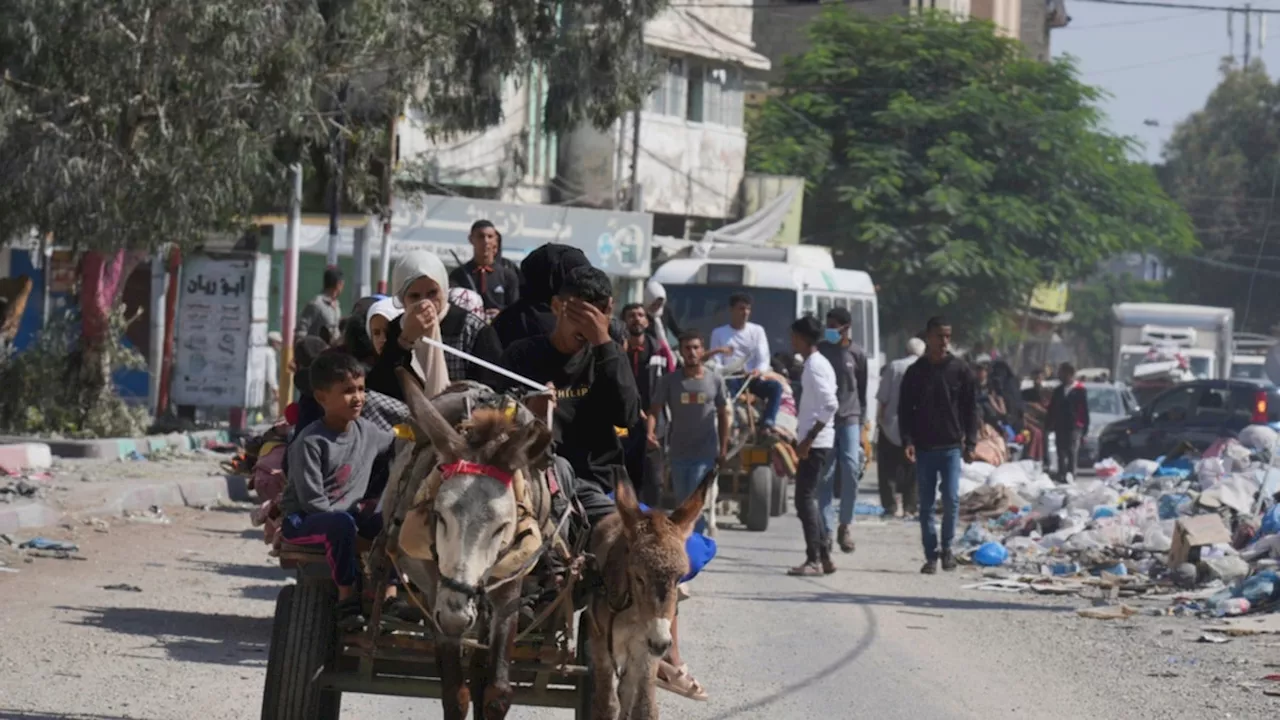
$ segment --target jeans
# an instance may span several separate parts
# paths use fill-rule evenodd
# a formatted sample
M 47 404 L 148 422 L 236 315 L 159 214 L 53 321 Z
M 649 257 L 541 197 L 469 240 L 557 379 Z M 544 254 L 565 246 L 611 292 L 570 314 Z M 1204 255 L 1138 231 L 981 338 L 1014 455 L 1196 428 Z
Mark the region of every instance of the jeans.
M 1057 481 L 1061 483 L 1067 482 L 1069 476 L 1073 477 L 1076 473 L 1080 447 L 1083 439 L 1082 435 L 1079 431 L 1071 432 L 1055 431 L 1056 450 L 1058 463 Z
M 796 510 L 802 525 L 806 548 L 806 562 L 815 563 L 830 557 L 831 536 L 824 526 L 819 504 L 818 489 L 824 469 L 833 450 L 828 448 L 811 448 L 807 457 L 800 461 L 797 471 L 795 497 Z
M 839 521 L 841 525 L 851 525 L 854 519 L 859 484 L 863 470 L 863 455 L 860 439 L 860 425 L 855 423 L 845 426 L 835 426 L 835 445 L 823 470 L 818 492 L 824 530 L 830 535 L 834 533 L 835 509 L 835 484 L 838 478 L 841 483 Z
M 919 514 L 923 546 L 927 560 L 935 561 L 939 554 L 939 540 L 934 518 L 935 505 L 938 492 L 941 487 L 943 507 L 941 550 L 949 552 L 958 522 L 958 482 L 960 474 L 962 453 L 959 448 L 946 449 L 917 451 L 916 467 L 918 484 Z
M 333 580 L 338 586 L 349 587 L 354 586 L 359 578 L 359 564 L 356 544 L 358 536 L 368 539 L 375 538 L 382 529 L 383 515 L 377 512 L 353 512 L 337 511 L 305 515 L 294 513 L 286 517 L 281 529 L 284 538 L 292 544 L 324 544 Z
M 749 379 L 748 388 L 753 394 L 764 399 L 766 404 L 760 422 L 762 427 L 772 427 L 775 423 L 777 415 L 780 409 L 783 393 L 783 386 L 777 381 L 757 377 Z M 736 395 L 748 378 L 733 378 L 726 380 L 726 388 L 731 395 Z
M 677 506 L 693 494 L 704 477 L 715 465 L 715 458 L 693 460 L 679 460 L 671 459 L 669 463 L 671 474 L 673 492 Z M 695 528 L 695 532 L 701 533 L 705 531 L 706 525 L 705 516 L 701 516 Z

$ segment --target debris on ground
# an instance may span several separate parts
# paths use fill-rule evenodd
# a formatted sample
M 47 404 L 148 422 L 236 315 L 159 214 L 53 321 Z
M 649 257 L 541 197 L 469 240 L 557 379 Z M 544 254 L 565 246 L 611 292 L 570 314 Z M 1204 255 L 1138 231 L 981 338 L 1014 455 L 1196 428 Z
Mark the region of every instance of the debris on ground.
M 126 511 L 123 516 L 130 522 L 156 524 L 171 524 L 170 518 L 166 515 L 161 507 L 152 505 L 147 511 L 141 512 L 134 512 Z
M 101 589 L 118 591 L 139 593 L 143 592 L 142 588 L 135 585 L 120 583 L 107 585 L 101 587 L 103 588 Z
M 960 484 L 960 514 L 964 531 L 955 548 L 958 560 L 986 568 L 984 581 L 964 586 L 979 591 L 1083 596 L 1106 605 L 1080 609 L 1082 618 L 1119 619 L 1136 613 L 1250 620 L 1260 616 L 1277 621 L 1274 629 L 1252 629 L 1253 633 L 1280 631 L 1280 529 L 1280 433 L 1266 426 L 1251 426 L 1234 438 L 1224 438 L 1199 455 L 1187 445 L 1158 460 L 1136 460 L 1124 466 L 1110 458 L 1096 464 L 1097 478 L 1076 478 L 1064 483 L 1053 482 L 1036 461 L 1026 460 L 996 466 L 979 462 L 963 466 Z M 1207 628 L 1204 642 L 1220 642 L 1219 637 L 1243 633 L 1242 624 Z M 1143 600 L 1140 606 L 1118 604 L 1120 600 Z

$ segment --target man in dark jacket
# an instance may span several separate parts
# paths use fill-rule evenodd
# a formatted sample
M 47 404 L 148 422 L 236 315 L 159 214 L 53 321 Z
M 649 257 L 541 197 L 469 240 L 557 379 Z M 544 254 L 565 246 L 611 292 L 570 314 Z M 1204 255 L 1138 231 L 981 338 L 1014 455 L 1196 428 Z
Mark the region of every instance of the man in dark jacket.
M 449 278 L 450 286 L 470 289 L 478 293 L 483 300 L 486 313 L 490 319 L 519 299 L 521 276 L 512 266 L 501 261 L 501 236 L 491 221 L 482 219 L 475 222 L 470 229 L 469 240 L 473 249 L 473 258 L 451 272 Z
M 611 339 L 608 328 L 612 305 L 610 280 L 602 271 L 589 267 L 575 268 L 563 282 L 554 303 L 557 318 L 553 332 L 519 340 L 506 348 L 500 365 L 535 382 L 554 387 L 553 430 L 557 453 L 569 462 L 577 479 L 576 492 L 592 525 L 615 510 L 609 495 L 626 472 L 624 454 L 616 429 L 637 427 L 640 416 L 640 399 L 635 380 L 619 345 Z M 504 379 L 502 390 L 516 387 Z
M 1089 430 L 1089 417 L 1087 391 L 1082 383 L 1076 381 L 1074 366 L 1064 362 L 1059 369 L 1060 384 L 1052 393 L 1047 412 L 1047 432 L 1055 433 L 1058 464 L 1057 481 L 1063 483 L 1070 482 L 1074 475 L 1081 442 Z
M 649 316 L 643 305 L 637 303 L 624 306 L 621 315 L 627 334 L 625 343 L 622 347 L 629 367 L 635 379 L 640 400 L 641 418 L 637 426 L 629 428 L 625 446 L 627 470 L 642 502 L 652 507 L 659 504 L 662 482 L 663 456 L 662 448 L 649 448 L 647 414 L 652 405 L 653 392 L 667 365 L 657 340 L 647 333 Z M 662 437 L 662 418 L 659 418 L 659 437 Z
M 936 573 L 939 557 L 944 570 L 955 570 L 956 564 L 951 548 L 958 522 L 958 484 L 962 460 L 970 462 L 976 446 L 979 424 L 976 403 L 976 383 L 967 363 L 950 354 L 949 348 L 952 331 L 950 324 L 940 316 L 929 319 L 926 328 L 926 354 L 907 369 L 900 388 L 899 407 L 899 428 L 907 460 L 916 464 L 918 487 L 919 517 L 926 560 L 920 571 L 926 574 Z M 934 519 L 935 502 L 941 484 L 944 514 L 940 544 Z
M 842 552 L 851 553 L 856 549 L 848 527 L 853 523 L 859 485 L 865 460 L 861 444 L 861 428 L 867 401 L 867 362 L 864 350 L 850 339 L 852 316 L 846 308 L 836 307 L 827 312 L 824 339 L 816 347 L 833 367 L 836 375 L 839 406 L 834 419 L 835 447 L 823 472 L 819 493 L 823 524 L 828 536 L 834 534 Z M 840 498 L 840 507 L 838 532 L 832 532 L 835 518 L 834 499 L 837 494 Z

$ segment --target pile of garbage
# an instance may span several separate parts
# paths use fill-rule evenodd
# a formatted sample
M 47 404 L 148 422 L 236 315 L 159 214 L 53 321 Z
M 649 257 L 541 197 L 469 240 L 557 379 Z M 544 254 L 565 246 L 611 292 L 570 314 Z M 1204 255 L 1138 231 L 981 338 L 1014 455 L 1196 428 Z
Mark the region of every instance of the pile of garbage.
M 1267 426 L 1251 426 L 1234 438 L 1222 438 L 1201 455 L 1188 447 L 1158 460 L 1136 460 L 1122 467 L 1110 458 L 1095 465 L 1096 478 L 1078 478 L 1064 485 L 1053 482 L 1036 461 L 1025 460 L 996 467 L 981 462 L 964 465 L 960 482 L 960 515 L 965 531 L 956 548 L 957 556 L 980 566 L 1000 569 L 1005 580 L 969 586 L 989 590 L 1053 592 L 1060 593 L 1102 586 L 1121 596 L 1155 594 L 1172 599 L 1170 613 L 1221 617 L 1280 609 L 1280 433 Z

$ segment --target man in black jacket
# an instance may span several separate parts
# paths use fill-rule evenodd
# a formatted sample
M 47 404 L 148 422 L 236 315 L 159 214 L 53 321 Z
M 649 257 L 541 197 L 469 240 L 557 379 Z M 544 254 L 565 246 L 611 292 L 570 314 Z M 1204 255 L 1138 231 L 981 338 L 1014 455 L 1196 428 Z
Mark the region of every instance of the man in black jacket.
M 549 384 L 554 390 L 553 431 L 557 454 L 569 462 L 577 479 L 577 497 L 582 503 L 591 524 L 614 511 L 614 505 L 607 495 L 613 491 L 619 478 L 626 475 L 624 452 L 616 429 L 637 427 L 640 417 L 640 399 L 635 380 L 619 345 L 611 338 L 608 327 L 613 304 L 611 283 L 603 271 L 588 266 L 573 269 L 550 304 L 557 321 L 550 335 L 537 335 L 512 343 L 502 355 L 501 366 L 536 382 Z M 504 381 L 505 387 L 514 387 L 510 381 Z
M 1059 369 L 1059 386 L 1053 391 L 1047 411 L 1047 432 L 1053 432 L 1055 437 L 1058 466 L 1057 481 L 1061 483 L 1069 482 L 1074 477 L 1081 441 L 1089 432 L 1089 416 L 1087 391 L 1083 384 L 1076 381 L 1074 365 L 1063 363 Z
M 449 276 L 450 286 L 470 289 L 478 293 L 483 300 L 486 313 L 490 320 L 502 310 L 519 300 L 521 278 L 519 274 L 512 265 L 503 262 L 501 256 L 501 236 L 491 221 L 482 219 L 475 222 L 470 229 L 469 240 L 473 248 L 473 258 L 455 269 Z
M 970 462 L 976 445 L 979 426 L 976 404 L 976 383 L 967 363 L 953 356 L 949 350 L 952 328 L 944 318 L 934 316 L 926 325 L 926 354 L 907 369 L 901 385 L 899 401 L 899 427 L 907 461 L 916 463 L 919 501 L 919 517 L 926 560 L 920 571 L 926 574 L 935 574 L 940 556 L 944 570 L 955 570 L 956 564 L 951 548 L 958 520 L 958 483 L 962 460 Z M 935 502 L 941 484 L 944 512 L 940 545 L 934 518 Z
M 641 418 L 638 425 L 629 429 L 624 447 L 628 473 L 642 502 L 652 507 L 659 505 L 662 485 L 663 452 L 661 447 L 655 448 L 649 446 L 647 412 L 652 406 L 653 393 L 667 364 L 654 337 L 648 334 L 649 317 L 643 305 L 634 303 L 624 307 L 621 314 L 626 330 L 626 339 L 623 349 L 627 363 L 635 379 L 640 400 Z M 665 425 L 659 417 L 659 426 Z
M 827 312 L 824 338 L 816 348 L 831 363 L 836 375 L 839 406 L 834 419 L 835 447 L 823 472 L 819 495 L 823 524 L 829 536 L 835 534 L 839 548 L 848 554 L 854 552 L 855 546 L 849 530 L 854 518 L 859 484 L 865 463 L 861 443 L 862 419 L 866 408 L 867 366 L 865 351 L 850 338 L 852 316 L 846 308 L 836 307 Z M 834 498 L 838 495 L 840 499 L 838 532 L 833 527 L 835 519 Z

